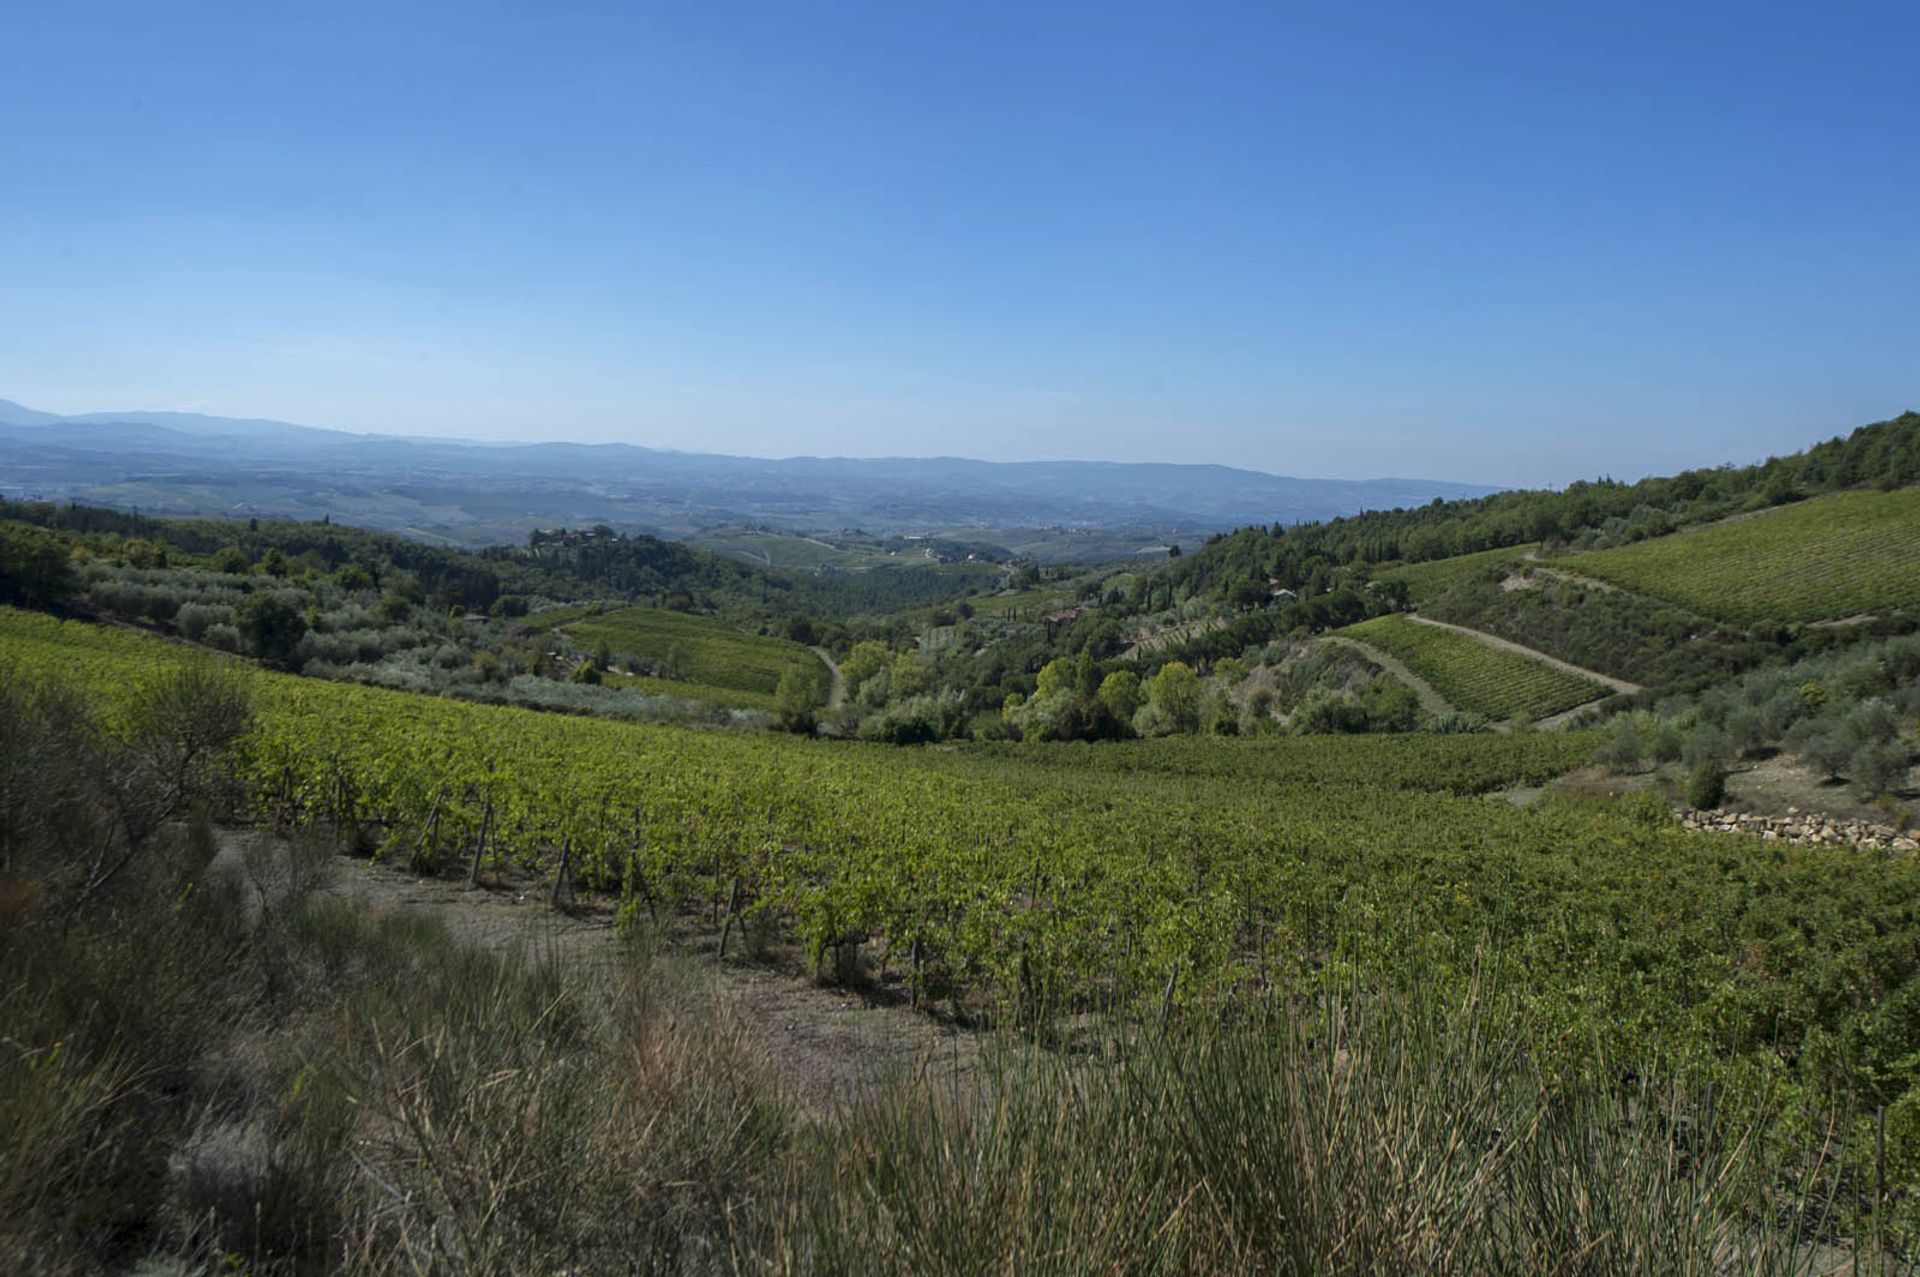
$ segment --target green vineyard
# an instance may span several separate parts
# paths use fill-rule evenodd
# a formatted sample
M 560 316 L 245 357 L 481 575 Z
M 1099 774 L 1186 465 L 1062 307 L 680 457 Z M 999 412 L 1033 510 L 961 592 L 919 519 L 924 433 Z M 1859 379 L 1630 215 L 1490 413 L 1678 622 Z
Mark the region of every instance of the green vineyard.
M 1599 698 L 1606 690 L 1589 680 L 1509 651 L 1501 650 L 1460 634 L 1421 624 L 1398 614 L 1375 618 L 1338 632 L 1365 642 L 1402 661 L 1456 708 L 1496 719 L 1538 720 Z
M 1407 587 L 1410 602 L 1417 607 L 1444 593 L 1458 583 L 1496 565 L 1521 563 L 1536 544 L 1499 548 L 1437 560 L 1388 568 L 1378 572 L 1375 579 L 1384 582 L 1400 582 Z
M 1883 1078 L 1917 1043 L 1882 995 L 1920 970 L 1920 871 L 1911 860 L 1684 833 L 1660 807 L 1556 801 L 1524 809 L 1480 795 L 1506 784 L 1533 782 L 1577 764 L 1596 744 L 1591 734 L 1160 740 L 1119 746 L 1027 745 L 915 751 L 763 735 L 689 731 L 493 707 L 279 675 L 145 636 L 0 609 L 0 674 L 74 679 L 108 704 L 186 662 L 222 663 L 252 687 L 259 722 L 240 764 L 260 822 L 359 827 L 389 858 L 566 874 L 639 910 L 761 920 L 796 935 L 821 964 L 854 949 L 920 994 L 985 1006 L 1202 1003 L 1235 988 L 1283 988 L 1331 965 L 1434 983 L 1499 956 L 1571 1041 L 1674 1054 L 1733 1075 L 1766 1077 L 1806 1034 L 1849 1032 L 1852 1056 L 1818 1056 L 1818 1068 Z
M 663 686 L 648 686 L 642 690 L 677 694 L 672 685 L 680 681 L 749 695 L 726 699 L 726 704 L 769 709 L 783 673 L 798 669 L 810 677 L 825 678 L 820 660 L 805 646 L 785 639 L 742 633 L 712 619 L 663 609 L 630 607 L 583 617 L 564 626 L 575 645 L 588 650 L 603 642 L 617 655 L 637 657 L 668 673 Z
M 1723 620 L 1742 624 L 1828 620 L 1911 607 L 1920 602 L 1920 489 L 1839 493 L 1614 549 L 1559 560 L 1567 568 Z

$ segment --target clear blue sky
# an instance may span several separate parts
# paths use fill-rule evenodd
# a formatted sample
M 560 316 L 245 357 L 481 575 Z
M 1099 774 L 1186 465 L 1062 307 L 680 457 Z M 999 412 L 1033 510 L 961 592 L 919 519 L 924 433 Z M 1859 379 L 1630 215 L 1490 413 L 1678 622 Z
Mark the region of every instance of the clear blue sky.
M 45 409 L 182 408 L 382 432 L 608 440 L 713 451 L 1207 460 L 1312 476 L 1416 475 L 1524 484 L 1641 473 L 1786 451 L 1920 402 L 1920 4 L 938 4 L 910 2 L 643 5 L 127 4 L 13 0 L 0 39 L 0 395 Z

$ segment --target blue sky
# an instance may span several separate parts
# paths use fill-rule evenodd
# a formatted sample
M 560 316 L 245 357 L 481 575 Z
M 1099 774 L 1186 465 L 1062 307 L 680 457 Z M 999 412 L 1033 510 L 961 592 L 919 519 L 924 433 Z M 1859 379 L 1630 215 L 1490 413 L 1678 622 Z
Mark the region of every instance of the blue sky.
M 1549 483 L 1761 458 L 1920 404 L 1920 132 L 1915 105 L 1920 6 L 1821 4 L 1222 5 L 834 3 L 642 5 L 100 5 L 13 2 L 0 41 L 0 396 L 54 411 L 173 407 L 362 430 L 493 438 L 610 440 L 719 452 L 1202 460 L 1297 474 Z

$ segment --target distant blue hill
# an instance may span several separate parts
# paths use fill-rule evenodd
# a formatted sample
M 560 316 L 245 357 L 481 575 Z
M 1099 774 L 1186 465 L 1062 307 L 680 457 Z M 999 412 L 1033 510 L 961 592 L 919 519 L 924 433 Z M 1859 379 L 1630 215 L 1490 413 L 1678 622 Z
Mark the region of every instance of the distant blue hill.
M 1258 523 L 1293 523 L 1497 491 L 1489 486 L 1403 478 L 1339 480 L 1288 477 L 1218 465 L 1068 461 L 1006 463 L 950 458 L 748 458 L 611 444 L 504 444 L 356 434 L 268 420 L 244 420 L 189 413 L 134 411 L 57 415 L 0 399 L 0 493 L 135 506 L 153 513 L 249 513 L 334 519 L 471 543 L 521 539 L 532 526 L 596 523 L 679 536 L 719 523 L 749 522 L 798 529 L 857 527 L 876 532 L 1049 527 L 1126 532 L 1148 541 Z

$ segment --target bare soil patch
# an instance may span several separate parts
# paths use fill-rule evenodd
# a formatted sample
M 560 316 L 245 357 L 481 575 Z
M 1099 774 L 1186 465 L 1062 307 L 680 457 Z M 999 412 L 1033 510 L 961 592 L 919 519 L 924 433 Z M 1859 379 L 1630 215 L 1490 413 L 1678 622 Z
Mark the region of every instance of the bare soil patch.
M 656 962 L 668 964 L 745 1030 L 753 1046 L 791 1097 L 807 1112 L 822 1118 L 875 1089 L 903 1080 L 961 1084 L 971 1077 L 980 1057 L 982 1034 L 910 1008 L 897 979 L 867 989 L 824 986 L 802 973 L 794 952 L 770 946 L 749 957 L 739 928 L 732 931 L 726 960 L 718 958 L 719 936 L 691 918 L 665 917 L 639 937 L 621 934 L 614 901 L 589 896 L 555 907 L 550 903 L 551 881 L 510 873 L 488 876 L 482 886 L 470 886 L 464 876 L 425 877 L 373 860 L 337 854 L 328 894 L 375 912 L 432 915 L 461 944 L 492 951 L 516 950 L 575 969 L 621 961 L 623 944 L 652 945 Z M 237 868 L 248 842 L 273 835 L 241 829 L 224 834 L 222 861 Z

